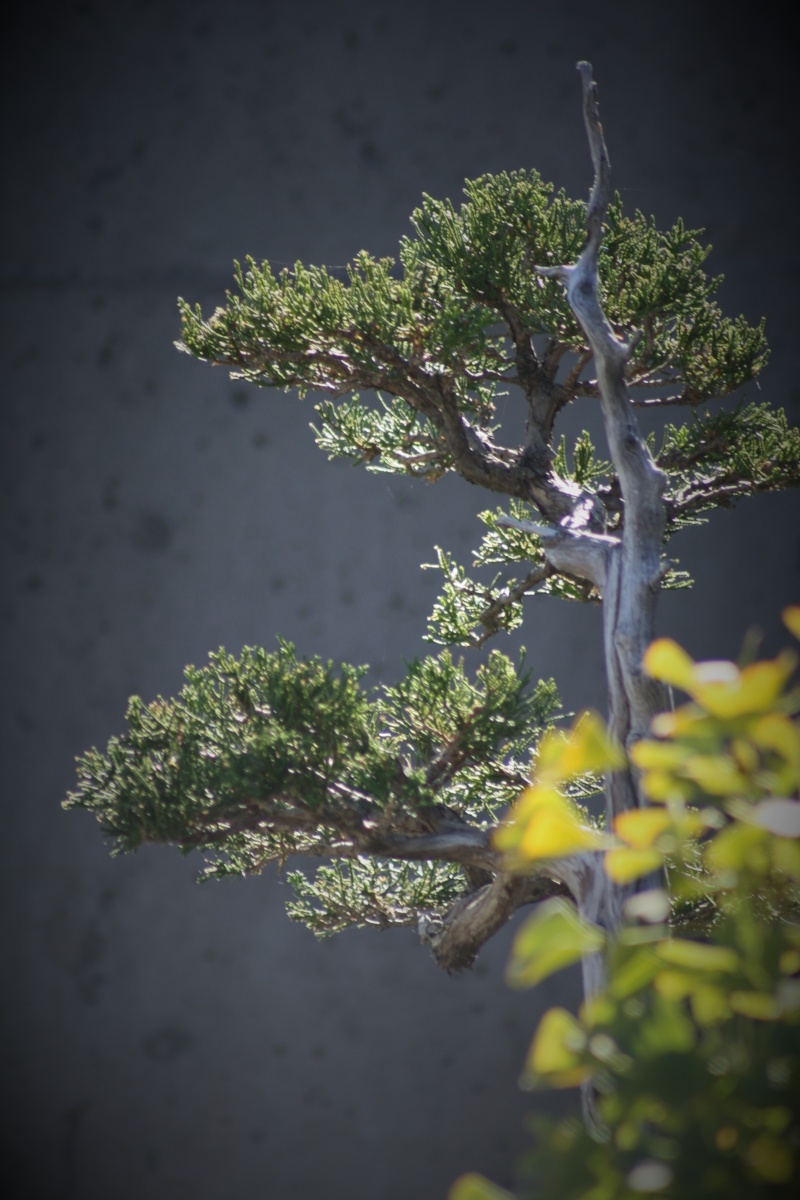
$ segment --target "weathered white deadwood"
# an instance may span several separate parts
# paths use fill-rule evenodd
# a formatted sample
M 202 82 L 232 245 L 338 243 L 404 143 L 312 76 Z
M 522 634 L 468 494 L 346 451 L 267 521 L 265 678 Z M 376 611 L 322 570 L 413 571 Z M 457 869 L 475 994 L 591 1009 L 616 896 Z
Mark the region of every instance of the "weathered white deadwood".
M 539 523 L 503 515 L 496 520 L 499 525 L 538 535 L 542 540 L 547 561 L 555 570 L 590 581 L 602 593 L 605 589 L 608 551 L 619 543 L 617 538 L 585 531 L 574 531 L 567 526 L 545 526 Z
M 595 360 L 604 426 L 611 456 L 620 484 L 624 510 L 624 523 L 620 542 L 608 549 L 603 597 L 605 654 L 609 695 L 610 728 L 624 747 L 646 734 L 653 715 L 665 705 L 661 687 L 646 677 L 641 668 L 643 653 L 655 634 L 655 608 L 662 575 L 661 553 L 666 517 L 663 495 L 666 477 L 655 463 L 640 432 L 625 378 L 626 365 L 639 338 L 634 334 L 628 343 L 617 336 L 606 318 L 599 299 L 598 260 L 604 220 L 611 197 L 610 170 L 590 63 L 577 64 L 582 77 L 585 124 L 594 168 L 594 181 L 587 211 L 587 240 L 577 264 L 538 269 L 540 274 L 558 277 L 565 282 L 569 302 L 585 333 Z M 619 813 L 641 804 L 641 797 L 632 774 L 620 771 L 609 782 L 607 791 L 609 823 Z
M 648 733 L 652 716 L 666 705 L 661 688 L 642 673 L 642 658 L 655 633 L 655 609 L 662 576 L 661 552 L 666 520 L 663 494 L 667 478 L 654 462 L 638 428 L 625 377 L 626 365 L 640 336 L 635 332 L 628 343 L 615 334 L 603 311 L 599 298 L 598 261 L 606 212 L 611 198 L 610 169 L 590 63 L 578 63 L 582 81 L 584 118 L 594 169 L 594 180 L 587 211 L 587 239 L 577 264 L 541 269 L 539 273 L 563 279 L 571 307 L 585 334 L 595 360 L 602 415 L 609 450 L 620 484 L 623 506 L 623 526 L 620 542 L 607 548 L 602 592 L 605 658 L 609 699 L 609 728 L 624 748 Z M 620 925 L 625 891 L 608 878 L 599 859 L 587 864 L 582 886 L 570 888 L 582 915 L 612 932 Z M 625 769 L 608 777 L 606 784 L 608 825 L 612 828 L 615 816 L 644 803 L 633 772 Z M 584 996 L 591 997 L 604 985 L 604 963 L 598 954 L 583 959 Z M 592 1089 L 584 1089 L 584 1116 L 590 1126 L 595 1125 L 595 1107 Z

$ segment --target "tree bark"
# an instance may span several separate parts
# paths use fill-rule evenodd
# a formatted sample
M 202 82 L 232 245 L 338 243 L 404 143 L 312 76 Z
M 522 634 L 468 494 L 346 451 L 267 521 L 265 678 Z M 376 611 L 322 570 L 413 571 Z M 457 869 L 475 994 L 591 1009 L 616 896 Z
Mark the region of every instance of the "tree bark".
M 624 748 L 647 734 L 652 717 L 666 705 L 662 688 L 642 673 L 642 657 L 655 634 L 655 612 L 662 574 L 661 550 L 667 516 L 663 497 L 666 475 L 657 467 L 640 432 L 626 381 L 626 366 L 640 336 L 635 332 L 628 342 L 616 335 L 602 310 L 598 285 L 598 258 L 606 212 L 611 198 L 610 169 L 590 63 L 577 64 L 582 78 L 584 118 L 594 169 L 594 180 L 587 211 L 587 240 L 576 264 L 538 269 L 541 274 L 563 279 L 571 307 L 585 333 L 595 360 L 602 416 L 609 449 L 619 482 L 625 518 L 620 538 L 602 538 L 603 564 L 588 575 L 602 593 L 604 651 L 608 689 L 610 730 Z M 612 932 L 619 927 L 626 893 L 652 884 L 652 879 L 627 888 L 617 887 L 605 874 L 599 855 L 591 868 L 587 865 L 575 898 L 584 916 Z M 645 803 L 634 772 L 628 768 L 609 777 L 606 786 L 608 828 L 612 829 L 617 815 Z M 555 566 L 570 545 L 571 561 L 580 561 L 579 546 L 589 552 L 586 533 L 557 530 L 552 538 L 552 550 L 544 538 L 545 552 Z M 601 987 L 603 974 L 596 961 L 586 961 L 584 971 L 585 994 L 592 995 Z M 595 562 L 600 539 L 595 538 L 590 555 Z

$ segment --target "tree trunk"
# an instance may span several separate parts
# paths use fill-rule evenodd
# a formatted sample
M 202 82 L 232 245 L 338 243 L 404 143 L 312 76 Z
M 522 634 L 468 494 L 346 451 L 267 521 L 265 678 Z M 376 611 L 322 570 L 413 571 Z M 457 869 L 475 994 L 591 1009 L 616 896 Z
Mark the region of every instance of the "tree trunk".
M 569 302 L 587 337 L 595 360 L 605 433 L 622 494 L 624 518 L 621 539 L 605 539 L 601 588 L 603 607 L 604 653 L 608 685 L 610 730 L 624 748 L 647 734 L 652 717 L 665 706 L 663 688 L 643 674 L 641 665 L 644 652 L 655 635 L 655 610 L 662 576 L 661 551 L 666 521 L 663 494 L 667 478 L 655 463 L 639 430 L 625 377 L 627 362 L 641 335 L 635 333 L 629 343 L 617 337 L 604 314 L 598 294 L 598 256 L 605 214 L 611 197 L 609 161 L 599 117 L 595 85 L 590 64 L 578 63 L 582 79 L 585 122 L 595 173 L 587 214 L 587 242 L 576 265 L 539 269 L 541 274 L 557 276 L 565 281 Z M 607 782 L 607 812 L 609 829 L 618 814 L 643 804 L 641 794 L 632 771 L 620 771 Z M 619 906 L 610 905 L 608 916 Z
M 610 731 L 625 749 L 648 733 L 652 717 L 665 706 L 663 689 L 642 672 L 643 654 L 655 635 L 655 611 L 662 575 L 661 554 L 666 518 L 663 496 L 667 476 L 657 467 L 638 428 L 625 377 L 626 365 L 640 335 L 634 334 L 629 343 L 617 337 L 604 314 L 598 294 L 598 258 L 603 222 L 611 196 L 610 169 L 590 63 L 577 64 L 582 77 L 584 117 L 594 168 L 594 180 L 587 213 L 587 240 L 577 264 L 541 271 L 565 280 L 570 305 L 585 333 L 595 359 L 605 433 L 622 494 L 624 519 L 621 538 L 605 546 L 602 587 L 604 654 L 608 687 Z M 605 872 L 599 854 L 583 873 L 575 899 L 583 916 L 614 934 L 622 923 L 625 895 L 660 882 L 649 877 L 625 888 L 614 883 Z M 629 768 L 609 776 L 606 783 L 607 827 L 612 831 L 616 816 L 645 803 L 634 772 Z M 602 955 L 590 955 L 582 963 L 584 998 L 596 995 L 606 982 Z M 597 1127 L 595 1096 L 592 1087 L 583 1088 L 584 1117 L 590 1128 Z

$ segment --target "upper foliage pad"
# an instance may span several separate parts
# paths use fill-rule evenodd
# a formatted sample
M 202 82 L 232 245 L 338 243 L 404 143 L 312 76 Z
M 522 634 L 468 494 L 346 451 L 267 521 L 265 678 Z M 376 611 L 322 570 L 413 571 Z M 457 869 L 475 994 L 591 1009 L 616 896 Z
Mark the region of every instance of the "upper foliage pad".
M 321 391 L 328 396 L 317 404 L 316 439 L 329 457 L 344 456 L 375 470 L 408 473 L 434 480 L 452 470 L 472 483 L 534 505 L 556 524 L 585 495 L 590 507 L 600 500 L 609 533 L 622 526 L 625 511 L 614 472 L 609 463 L 595 461 L 589 439 L 577 441 L 571 470 L 554 427 L 559 412 L 574 399 L 598 397 L 588 346 L 559 281 L 538 274 L 536 268 L 575 261 L 585 238 L 585 205 L 557 192 L 534 171 L 519 170 L 467 181 L 461 206 L 426 196 L 412 215 L 413 235 L 402 238 L 398 261 L 361 252 L 343 272 L 303 264 L 275 273 L 267 262 L 236 266 L 237 291 L 209 319 L 181 300 L 183 348 L 195 356 L 231 367 L 236 375 L 259 385 Z M 757 375 L 768 358 L 763 326 L 723 316 L 714 298 L 719 281 L 702 269 L 709 251 L 681 221 L 664 232 L 639 212 L 627 217 L 617 196 L 609 207 L 598 263 L 602 300 L 612 325 L 625 337 L 638 336 L 626 373 L 632 396 L 651 406 L 684 405 L 693 413 L 701 403 L 730 394 Z M 658 464 L 676 477 L 668 502 L 668 528 L 678 528 L 699 511 L 799 481 L 800 447 L 781 416 L 751 407 L 724 418 L 707 416 L 667 430 Z M 522 391 L 526 430 L 524 446 L 504 445 L 498 402 L 511 388 Z
M 275 275 L 269 265 L 248 259 L 246 272 L 237 266 L 238 293 L 208 319 L 182 301 L 183 347 L 199 357 L 230 364 L 255 383 L 346 392 L 357 386 L 381 387 L 393 394 L 402 394 L 410 370 L 461 378 L 461 396 L 483 410 L 488 398 L 478 385 L 497 375 L 514 375 L 503 343 L 517 334 L 551 336 L 563 350 L 585 352 L 586 342 L 558 282 L 540 277 L 533 268 L 576 260 L 585 235 L 585 205 L 556 192 L 533 171 L 513 171 L 466 182 L 462 207 L 427 197 L 411 217 L 416 236 L 402 239 L 398 264 L 360 252 L 342 279 L 324 267 L 295 267 Z M 609 209 L 600 262 L 601 286 L 610 319 L 623 330 L 643 329 L 644 336 L 630 366 L 630 381 L 652 387 L 683 381 L 684 397 L 692 403 L 731 392 L 756 375 L 767 359 L 762 327 L 724 318 L 712 297 L 720 280 L 707 277 L 701 267 L 709 252 L 680 221 L 664 234 L 639 212 L 627 218 L 618 197 Z

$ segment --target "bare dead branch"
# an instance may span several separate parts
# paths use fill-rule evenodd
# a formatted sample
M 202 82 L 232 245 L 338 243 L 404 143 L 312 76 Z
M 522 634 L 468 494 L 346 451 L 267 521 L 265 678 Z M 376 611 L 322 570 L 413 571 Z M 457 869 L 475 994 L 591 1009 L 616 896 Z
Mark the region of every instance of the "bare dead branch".
M 548 567 L 533 568 L 515 587 L 509 589 L 507 593 L 493 600 L 480 615 L 479 620 L 485 631 L 483 635 L 475 638 L 471 644 L 479 648 L 496 632 L 498 619 L 504 611 L 520 601 L 523 597 L 546 579 L 552 573 Z

